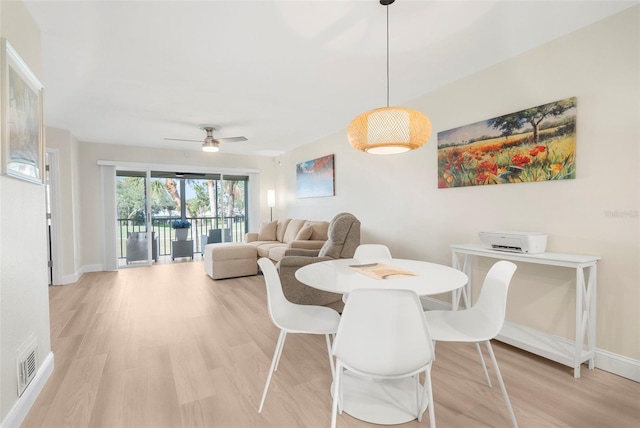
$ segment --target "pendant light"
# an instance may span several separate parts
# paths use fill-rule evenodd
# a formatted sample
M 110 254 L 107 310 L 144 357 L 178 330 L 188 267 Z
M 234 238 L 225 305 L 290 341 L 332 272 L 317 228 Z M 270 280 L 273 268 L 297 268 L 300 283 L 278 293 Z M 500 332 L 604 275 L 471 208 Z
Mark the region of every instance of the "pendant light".
M 387 7 L 387 103 L 386 107 L 374 109 L 360 115 L 353 119 L 348 128 L 348 140 L 355 149 L 373 154 L 395 154 L 417 149 L 424 145 L 430 137 L 432 128 L 429 118 L 421 112 L 403 107 L 389 107 L 389 13 L 388 6 L 396 0 L 380 0 L 380 4 Z

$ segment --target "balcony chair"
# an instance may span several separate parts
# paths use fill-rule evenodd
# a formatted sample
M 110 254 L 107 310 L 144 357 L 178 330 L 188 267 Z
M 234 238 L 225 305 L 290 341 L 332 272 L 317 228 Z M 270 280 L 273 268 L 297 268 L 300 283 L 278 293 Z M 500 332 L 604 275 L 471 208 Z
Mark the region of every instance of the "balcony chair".
M 128 234 L 126 245 L 126 263 L 128 264 L 135 261 L 143 261 L 147 260 L 147 232 L 132 232 Z M 157 262 L 158 256 L 159 239 L 155 236 L 155 232 L 152 232 L 152 259 Z
M 202 234 L 201 237 L 201 254 L 204 255 L 205 248 L 207 244 L 218 243 L 222 242 L 222 229 L 209 229 L 208 235 Z

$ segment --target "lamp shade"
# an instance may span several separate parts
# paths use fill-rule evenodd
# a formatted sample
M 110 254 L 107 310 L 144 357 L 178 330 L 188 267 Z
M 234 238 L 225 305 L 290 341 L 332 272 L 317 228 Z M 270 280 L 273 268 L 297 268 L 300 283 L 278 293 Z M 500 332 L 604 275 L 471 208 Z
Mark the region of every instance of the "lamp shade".
M 275 190 L 271 189 L 267 190 L 267 206 L 270 207 L 274 207 L 275 205 Z
M 424 145 L 431 135 L 432 126 L 428 117 L 421 112 L 403 107 L 383 107 L 366 112 L 353 119 L 348 128 L 348 140 L 355 149 L 373 154 L 395 154 L 417 149 Z

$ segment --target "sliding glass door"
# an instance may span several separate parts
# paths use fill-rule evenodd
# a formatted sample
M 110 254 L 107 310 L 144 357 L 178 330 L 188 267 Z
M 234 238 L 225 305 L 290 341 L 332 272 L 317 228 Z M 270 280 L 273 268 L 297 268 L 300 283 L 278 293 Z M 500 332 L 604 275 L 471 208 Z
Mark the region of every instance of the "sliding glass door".
M 157 260 L 157 245 L 155 233 L 151 230 L 149 210 L 150 206 L 149 201 L 150 191 L 148 171 L 116 171 L 116 190 L 117 218 L 116 235 L 119 266 L 142 265 L 149 265 L 152 260 Z
M 154 171 L 145 172 L 127 171 L 118 171 L 116 175 L 117 185 L 118 223 L 117 231 L 119 266 L 145 265 L 158 260 L 169 261 L 179 257 L 188 257 L 196 259 L 203 253 L 204 246 L 208 243 L 221 242 L 241 242 L 248 229 L 247 217 L 248 185 L 248 176 L 205 173 L 189 173 Z M 180 236 L 180 231 L 172 227 L 178 219 L 189 224 L 184 238 Z M 142 258 L 134 248 L 135 244 L 140 247 L 144 245 L 151 246 L 149 257 Z M 147 239 L 143 244 L 140 240 L 134 242 L 132 235 L 140 239 Z

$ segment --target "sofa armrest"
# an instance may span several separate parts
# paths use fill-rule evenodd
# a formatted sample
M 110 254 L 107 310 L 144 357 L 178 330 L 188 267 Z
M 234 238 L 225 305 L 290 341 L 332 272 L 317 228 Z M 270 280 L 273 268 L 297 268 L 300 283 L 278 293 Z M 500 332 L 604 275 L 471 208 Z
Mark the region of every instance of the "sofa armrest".
M 255 232 L 247 232 L 245 236 L 245 242 L 250 242 L 257 241 L 258 239 L 259 233 Z
M 278 264 L 278 268 L 289 267 L 296 269 L 314 263 L 325 261 L 335 260 L 329 257 L 312 257 L 300 255 L 285 255 L 282 259 Z M 291 250 L 287 250 L 287 254 L 288 252 Z
M 294 240 L 289 243 L 289 248 L 307 249 L 318 250 L 322 248 L 326 241 L 324 240 Z
M 296 256 L 314 258 L 318 257 L 319 251 L 319 250 L 314 249 L 292 248 L 287 248 L 284 253 L 283 258 L 289 256 Z
M 281 280 L 282 288 L 284 294 L 287 299 L 293 303 L 307 305 L 318 305 L 330 307 L 341 312 L 344 306 L 341 294 L 332 293 L 320 290 L 306 285 L 298 281 L 295 277 L 295 272 L 301 267 L 314 263 L 325 261 L 334 260 L 329 257 L 286 256 L 276 265 Z M 304 250 L 286 250 L 289 251 L 306 251 Z

